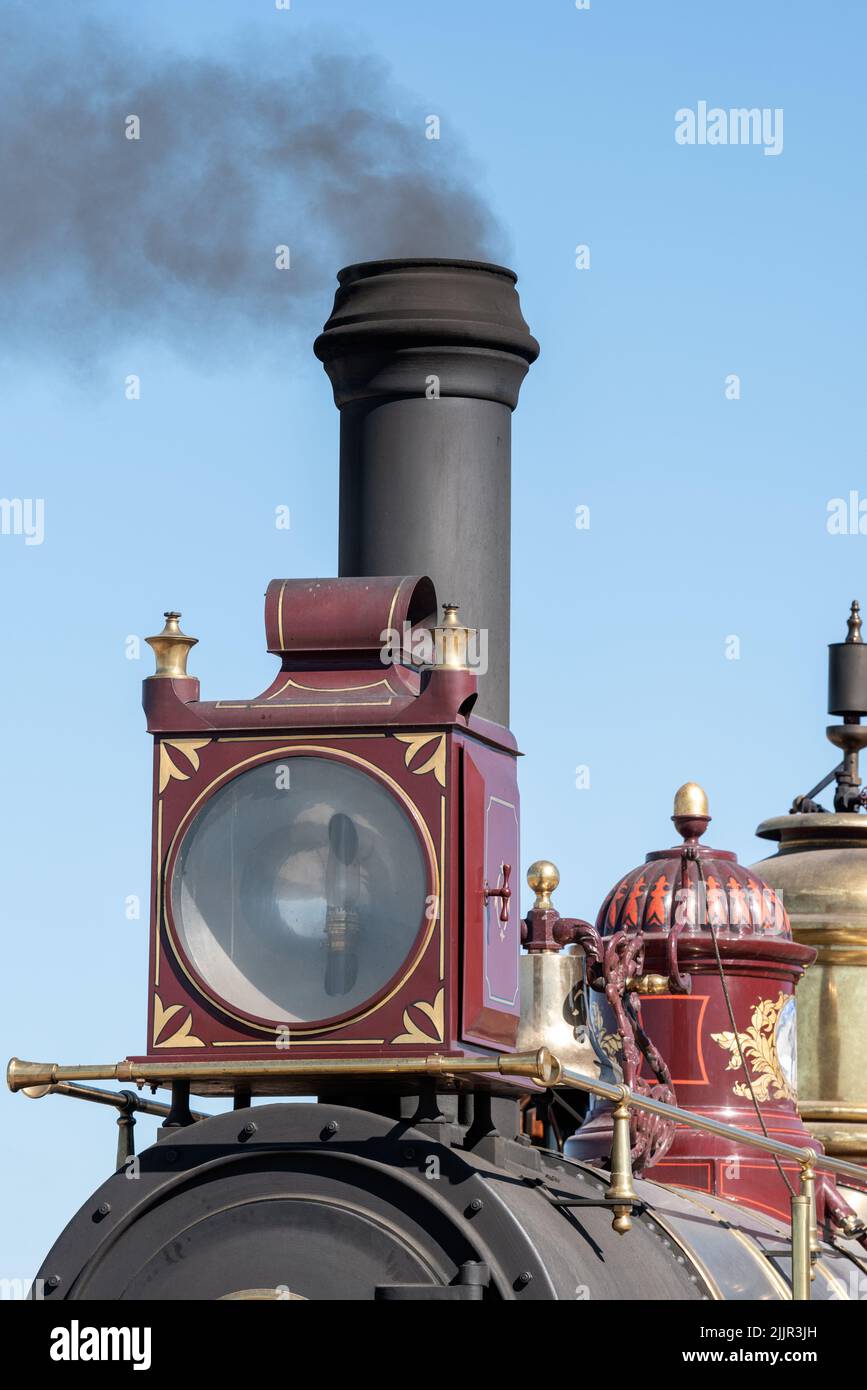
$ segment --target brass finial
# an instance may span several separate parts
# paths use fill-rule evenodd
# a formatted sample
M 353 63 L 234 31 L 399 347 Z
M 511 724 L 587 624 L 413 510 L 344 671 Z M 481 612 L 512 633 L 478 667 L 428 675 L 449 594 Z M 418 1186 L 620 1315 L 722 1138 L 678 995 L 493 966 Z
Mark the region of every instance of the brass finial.
M 454 603 L 443 603 L 443 620 L 433 631 L 435 647 L 433 666 L 443 669 L 462 670 L 477 669 L 470 664 L 468 650 L 471 638 L 475 636 L 474 630 L 463 626 L 458 619 L 459 605 Z
M 687 782 L 678 789 L 675 795 L 672 819 L 678 831 L 685 840 L 696 840 L 701 836 L 710 820 L 708 798 L 703 788 L 694 782 Z
M 154 651 L 156 659 L 156 667 L 153 677 L 174 679 L 187 677 L 187 660 L 191 647 L 197 643 L 198 639 L 185 635 L 179 627 L 180 612 L 168 611 L 163 614 L 166 620 L 164 628 L 160 634 L 145 639 Z
M 847 624 L 848 629 L 846 643 L 862 643 L 862 638 L 861 634 L 862 622 L 860 615 L 860 605 L 857 600 L 853 600 L 851 606 L 850 613 Z
M 695 815 L 704 816 L 709 815 L 709 807 L 706 793 L 701 786 L 693 782 L 687 782 L 678 789 L 675 795 L 673 811 L 675 816 Z
M 560 880 L 560 874 L 556 865 L 552 861 L 540 860 L 533 863 L 527 871 L 526 878 L 528 885 L 536 895 L 533 907 L 535 911 L 552 910 L 551 893 L 558 887 Z

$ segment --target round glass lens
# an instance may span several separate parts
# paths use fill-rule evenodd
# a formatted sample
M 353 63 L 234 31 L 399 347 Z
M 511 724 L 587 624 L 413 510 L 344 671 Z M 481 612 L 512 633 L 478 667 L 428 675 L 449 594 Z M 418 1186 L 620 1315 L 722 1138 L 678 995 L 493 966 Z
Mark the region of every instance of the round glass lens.
M 217 997 L 253 1015 L 280 1021 L 313 1021 L 350 1011 L 381 989 L 406 960 L 423 920 L 428 889 L 424 855 L 413 823 L 391 794 L 377 780 L 349 765 L 330 758 L 298 756 L 259 765 L 222 786 L 194 818 L 177 857 L 170 887 L 173 917 L 184 952 Z

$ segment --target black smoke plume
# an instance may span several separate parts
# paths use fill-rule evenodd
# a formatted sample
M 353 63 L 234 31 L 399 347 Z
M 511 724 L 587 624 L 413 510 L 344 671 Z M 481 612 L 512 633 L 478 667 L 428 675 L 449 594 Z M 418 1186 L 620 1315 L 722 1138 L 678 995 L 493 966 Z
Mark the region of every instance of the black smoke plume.
M 349 261 L 400 255 L 503 256 L 501 236 L 445 117 L 440 141 L 425 138 L 426 107 L 397 90 L 387 69 L 375 57 L 295 42 L 279 58 L 248 44 L 220 62 L 139 50 L 121 30 L 87 22 L 55 29 L 51 10 L 12 4 L 0 22 L 0 297 L 4 305 L 1 341 L 6 354 L 36 353 L 82 361 L 99 357 L 129 339 L 154 338 L 185 352 L 240 345 L 269 345 L 291 332 L 314 295 L 326 310 L 336 267 Z M 277 246 L 289 246 L 290 270 L 276 269 Z M 140 121 L 140 139 L 127 139 L 131 115 Z

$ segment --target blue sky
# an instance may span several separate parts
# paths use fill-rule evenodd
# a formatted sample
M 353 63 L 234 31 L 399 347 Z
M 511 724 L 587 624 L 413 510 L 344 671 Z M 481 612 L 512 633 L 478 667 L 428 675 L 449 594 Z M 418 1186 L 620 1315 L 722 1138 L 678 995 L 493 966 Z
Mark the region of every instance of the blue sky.
M 112 26 L 119 45 L 229 63 L 252 82 L 261 62 L 292 70 L 296 45 L 307 40 L 375 55 L 392 71 L 404 120 L 417 121 L 421 151 L 468 179 L 506 231 L 502 253 L 517 271 L 525 316 L 543 346 L 514 420 L 512 714 L 522 751 L 523 865 L 544 854 L 561 866 L 560 911 L 591 918 L 616 876 L 670 839 L 671 796 L 686 778 L 702 781 L 711 799 L 713 840 L 750 862 L 763 852 L 752 831 L 830 769 L 835 753 L 825 740 L 825 643 L 843 638 L 849 602 L 864 592 L 865 537 L 828 534 L 828 501 L 867 487 L 863 458 L 864 5 L 790 0 L 638 3 L 495 0 L 407 5 L 404 0 L 297 0 L 283 13 L 269 0 L 191 0 L 120 7 L 102 0 L 75 9 Z M 49 327 L 23 333 L 26 299 L 14 302 L 20 346 L 3 361 L 0 493 L 45 499 L 45 543 L 0 536 L 6 667 L 3 695 L 4 1054 L 65 1061 L 112 1060 L 145 1049 L 147 922 L 125 919 L 127 896 L 148 897 L 150 752 L 138 700 L 151 659 L 127 660 L 125 639 L 158 631 L 168 606 L 201 641 L 190 661 L 207 699 L 258 693 L 274 667 L 264 650 L 261 598 L 269 578 L 336 571 L 337 414 L 310 345 L 331 307 L 328 279 L 299 306 L 284 338 L 248 319 L 174 343 L 143 315 L 91 356 L 87 325 L 60 305 Z M 29 1194 L 4 1214 L 2 1277 L 31 1275 L 63 1224 L 109 1170 L 115 1138 L 111 1116 L 64 1101 L 3 1097 L 5 1189 Z M 773 159 L 756 147 L 678 146 L 674 112 L 704 100 L 711 106 L 784 109 L 784 151 Z M 64 52 L 67 5 L 8 6 L 47 57 Z M 441 116 L 439 146 L 424 145 L 424 120 Z M 291 530 L 274 529 L 274 507 L 291 506 Z M 141 400 L 124 399 L 128 374 L 141 376 Z M 591 269 L 575 270 L 577 244 L 590 245 Z M 575 530 L 576 506 L 590 507 L 590 530 Z M 726 399 L 725 378 L 740 376 L 741 399 Z M 589 767 L 590 789 L 575 789 L 577 766 Z M 740 639 L 740 659 L 725 658 L 730 636 Z

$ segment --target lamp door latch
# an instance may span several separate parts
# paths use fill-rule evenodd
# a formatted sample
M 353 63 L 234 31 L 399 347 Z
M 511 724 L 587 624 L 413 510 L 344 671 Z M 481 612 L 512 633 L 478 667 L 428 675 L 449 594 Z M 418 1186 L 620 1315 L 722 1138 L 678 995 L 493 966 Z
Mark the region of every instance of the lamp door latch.
M 485 881 L 484 890 L 484 900 L 486 907 L 491 898 L 499 898 L 501 903 L 499 915 L 499 919 L 503 924 L 509 921 L 510 902 L 512 891 L 509 885 L 512 865 L 503 863 L 501 867 L 503 887 L 491 888 Z

